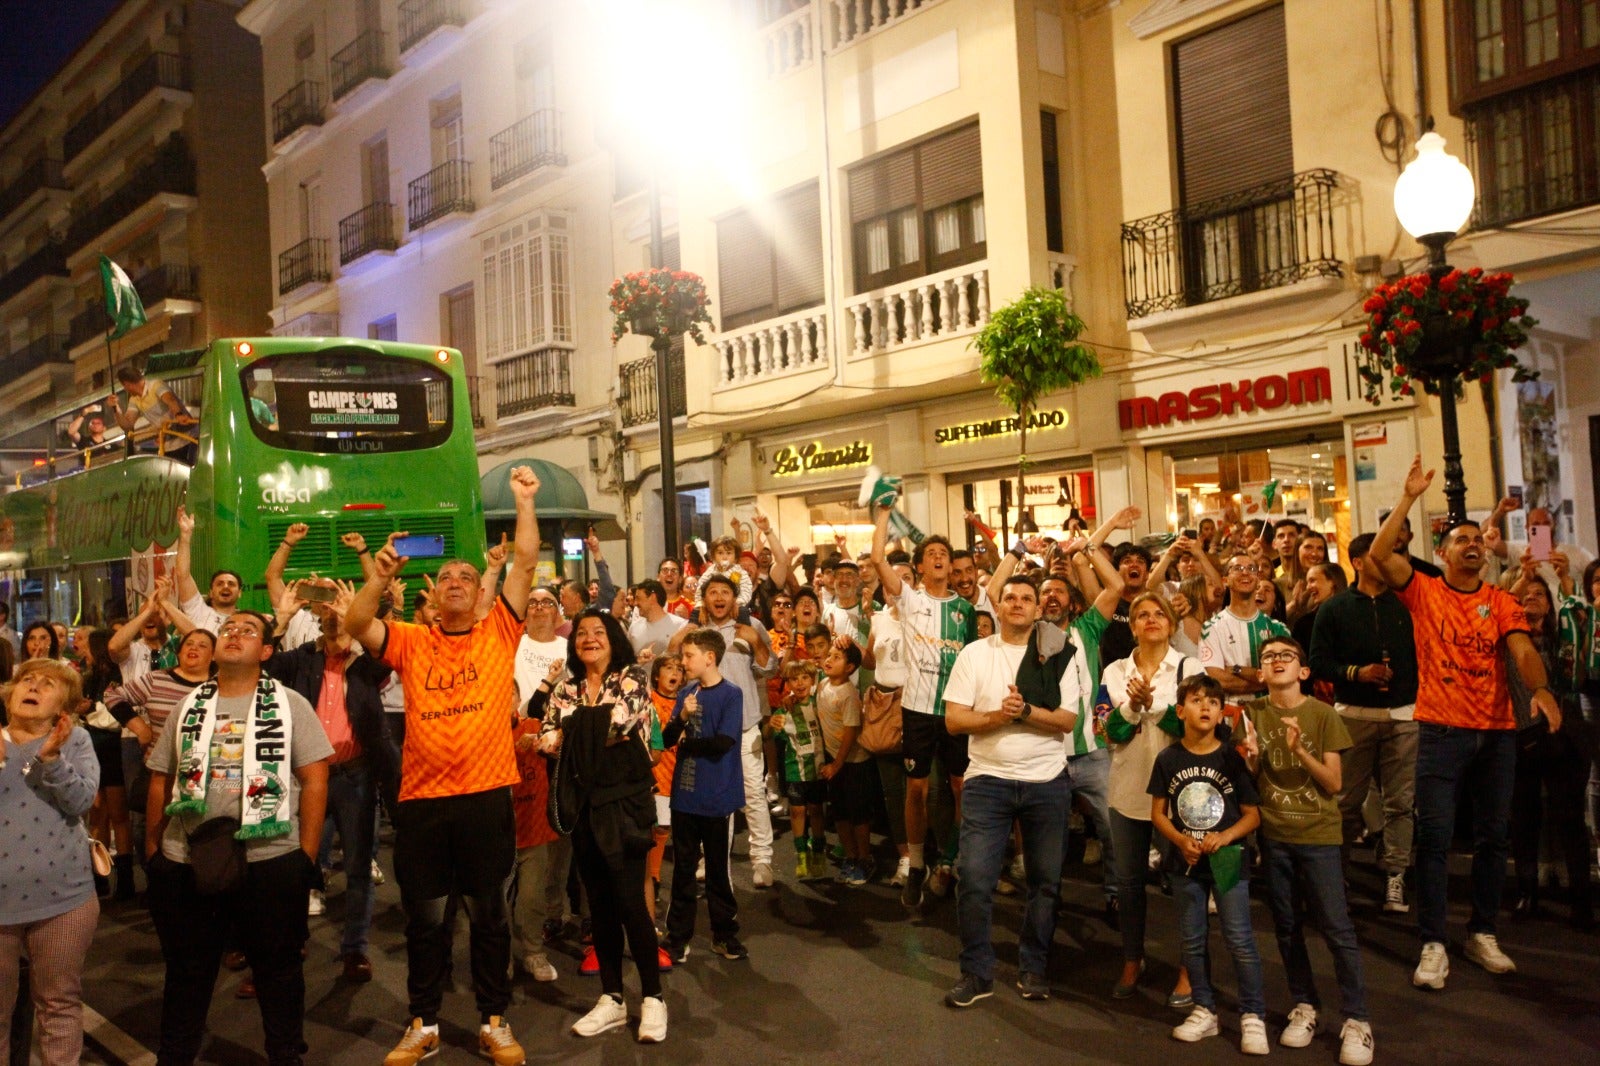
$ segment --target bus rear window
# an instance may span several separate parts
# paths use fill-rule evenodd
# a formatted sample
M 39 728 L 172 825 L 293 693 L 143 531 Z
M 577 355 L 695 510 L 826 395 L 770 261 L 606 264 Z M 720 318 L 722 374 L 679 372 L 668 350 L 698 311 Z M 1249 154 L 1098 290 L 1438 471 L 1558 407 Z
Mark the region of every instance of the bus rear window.
M 452 422 L 452 382 L 447 372 L 426 362 L 381 355 L 365 349 L 345 348 L 262 357 L 240 372 L 250 422 L 257 436 L 269 445 L 290 450 L 329 453 L 405 451 L 435 446 L 449 438 Z

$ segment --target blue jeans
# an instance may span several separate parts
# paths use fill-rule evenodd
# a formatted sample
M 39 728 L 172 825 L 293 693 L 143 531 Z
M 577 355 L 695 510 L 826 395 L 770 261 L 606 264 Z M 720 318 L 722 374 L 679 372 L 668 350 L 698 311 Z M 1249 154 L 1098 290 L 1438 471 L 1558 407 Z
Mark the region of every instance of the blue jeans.
M 1416 782 L 1416 882 L 1420 938 L 1425 942 L 1446 942 L 1447 859 L 1455 825 L 1457 798 L 1466 789 L 1473 798 L 1472 916 L 1468 924 L 1469 933 L 1494 933 L 1496 915 L 1500 905 L 1509 847 L 1510 808 L 1515 779 L 1516 745 L 1513 730 L 1478 730 L 1424 722 L 1419 724 Z
M 1110 766 L 1110 754 L 1108 750 L 1100 749 L 1089 753 L 1068 758 L 1073 797 L 1081 795 L 1087 800 L 1089 815 L 1102 846 L 1102 867 L 1105 895 L 1108 901 L 1117 898 L 1117 881 L 1114 874 L 1115 846 L 1110 826 L 1108 798 Z M 1064 828 L 1062 845 L 1065 849 L 1066 832 Z
M 1144 958 L 1147 904 L 1146 885 L 1148 854 L 1153 838 L 1159 840 L 1150 821 L 1128 818 L 1114 809 L 1109 811 L 1110 841 L 1107 845 L 1107 854 L 1115 856 L 1114 872 L 1124 962 L 1137 962 Z
M 336 830 L 343 843 L 343 864 L 345 876 L 345 918 L 340 954 L 366 953 L 373 912 L 374 898 L 371 883 L 371 867 L 375 849 L 376 786 L 370 771 L 362 758 L 329 767 L 327 806 L 328 825 Z
M 1052 781 L 1035 783 L 1014 781 L 985 775 L 967 778 L 963 789 L 959 860 L 958 924 L 962 945 L 959 959 L 961 971 L 986 981 L 993 980 L 995 961 L 992 934 L 993 895 L 1000 875 L 1013 822 L 1020 823 L 1027 880 L 1026 906 L 1019 936 L 1019 961 L 1022 972 L 1045 975 L 1056 922 L 1055 914 L 1071 785 L 1065 770 Z
M 1306 946 L 1302 920 L 1297 903 L 1297 888 L 1304 886 L 1307 908 L 1320 928 L 1332 954 L 1345 1017 L 1357 1020 L 1367 1020 L 1360 956 L 1355 929 L 1350 918 L 1344 890 L 1341 845 L 1295 845 L 1263 838 L 1266 882 L 1280 954 L 1283 961 L 1292 1002 L 1321 1007 Z
M 1224 940 L 1233 958 L 1239 989 L 1238 997 L 1241 1012 L 1265 1017 L 1265 1007 L 1262 966 L 1250 918 L 1248 878 L 1242 878 L 1229 892 L 1215 896 Z M 1207 944 L 1209 932 L 1207 897 L 1212 894 L 1213 882 L 1174 873 L 1171 878 L 1179 909 L 1179 927 L 1183 962 L 1190 980 L 1194 1003 L 1216 1012 L 1216 998 L 1209 974 Z

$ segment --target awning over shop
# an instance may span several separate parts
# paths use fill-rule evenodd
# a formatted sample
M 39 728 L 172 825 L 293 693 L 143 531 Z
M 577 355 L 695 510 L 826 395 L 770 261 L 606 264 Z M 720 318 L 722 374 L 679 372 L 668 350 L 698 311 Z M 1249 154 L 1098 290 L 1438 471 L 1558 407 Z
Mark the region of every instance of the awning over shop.
M 566 532 L 581 530 L 593 523 L 602 539 L 614 539 L 623 535 L 615 515 L 589 508 L 585 491 L 575 476 L 566 469 L 546 460 L 526 457 L 510 460 L 495 467 L 480 478 L 485 520 L 489 522 L 515 520 L 515 501 L 509 486 L 510 471 L 516 466 L 531 467 L 541 483 L 535 499 L 536 512 L 541 522 L 558 521 Z

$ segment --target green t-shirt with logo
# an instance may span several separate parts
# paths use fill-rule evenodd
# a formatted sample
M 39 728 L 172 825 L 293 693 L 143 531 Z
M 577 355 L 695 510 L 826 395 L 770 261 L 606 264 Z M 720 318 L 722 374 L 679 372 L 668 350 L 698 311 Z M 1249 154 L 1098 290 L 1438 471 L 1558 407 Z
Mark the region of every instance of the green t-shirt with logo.
M 1319 761 L 1328 752 L 1342 752 L 1353 744 L 1343 719 L 1327 703 L 1308 697 L 1291 711 L 1275 707 L 1264 697 L 1248 703 L 1245 709 L 1256 735 L 1260 753 L 1257 776 L 1263 834 L 1266 839 L 1294 845 L 1342 845 L 1342 824 L 1336 795 L 1325 792 L 1287 745 L 1284 717 L 1296 718 L 1302 732 L 1301 745 Z

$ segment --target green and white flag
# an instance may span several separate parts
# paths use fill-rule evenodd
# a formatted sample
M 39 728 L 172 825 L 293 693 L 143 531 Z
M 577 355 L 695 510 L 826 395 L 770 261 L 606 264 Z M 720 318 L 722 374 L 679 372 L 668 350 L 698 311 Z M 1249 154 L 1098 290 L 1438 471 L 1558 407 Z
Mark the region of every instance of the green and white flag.
M 147 322 L 147 316 L 141 300 L 133 284 L 121 267 L 102 254 L 100 258 L 100 271 L 102 279 L 106 312 L 114 324 L 108 338 L 115 339 L 120 338 Z

